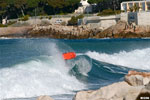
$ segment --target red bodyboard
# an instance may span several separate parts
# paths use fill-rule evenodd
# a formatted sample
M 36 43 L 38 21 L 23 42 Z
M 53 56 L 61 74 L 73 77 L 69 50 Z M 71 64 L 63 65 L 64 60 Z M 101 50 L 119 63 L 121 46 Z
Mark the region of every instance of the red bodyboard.
M 69 52 L 67 53 L 63 53 L 62 55 L 65 60 L 75 59 L 74 58 L 76 57 L 76 53 L 74 52 Z

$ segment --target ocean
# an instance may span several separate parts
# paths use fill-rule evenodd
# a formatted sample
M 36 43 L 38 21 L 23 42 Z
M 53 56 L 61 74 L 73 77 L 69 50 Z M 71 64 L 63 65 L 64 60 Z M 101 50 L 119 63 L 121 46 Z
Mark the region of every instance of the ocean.
M 56 100 L 72 100 L 73 96 L 79 91 L 84 90 L 95 90 L 101 87 L 109 85 L 116 82 L 123 81 L 125 76 L 129 70 L 146 71 L 150 71 L 150 39 L 94 39 L 72 40 L 45 39 L 0 39 L 0 100 L 36 100 L 37 97 L 41 95 L 48 95 L 52 97 Z M 69 60 L 63 60 L 62 54 L 68 52 L 76 52 L 77 56 L 75 59 Z

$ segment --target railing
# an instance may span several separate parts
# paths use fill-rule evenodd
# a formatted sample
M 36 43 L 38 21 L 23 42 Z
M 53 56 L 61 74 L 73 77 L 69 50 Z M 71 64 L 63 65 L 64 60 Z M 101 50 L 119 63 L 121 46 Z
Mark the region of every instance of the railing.
M 50 17 L 51 16 L 53 18 L 71 18 L 73 16 L 78 16 L 82 14 L 70 14 L 68 15 L 55 15 L 41 16 L 33 16 L 28 18 L 31 19 L 46 19 Z M 96 16 L 94 14 L 83 14 L 83 16 L 87 17 Z M 10 19 L 7 21 L 17 21 L 21 18 L 16 18 L 18 19 Z

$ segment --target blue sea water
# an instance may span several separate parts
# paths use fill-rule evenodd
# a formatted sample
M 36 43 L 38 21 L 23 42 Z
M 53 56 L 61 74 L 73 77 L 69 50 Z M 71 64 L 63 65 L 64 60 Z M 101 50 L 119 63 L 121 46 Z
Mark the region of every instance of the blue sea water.
M 0 39 L 0 100 L 36 100 L 37 97 L 41 95 L 47 95 L 51 96 L 56 100 L 71 100 L 77 91 L 83 90 L 87 90 L 91 89 L 93 90 L 98 89 L 103 86 L 111 84 L 115 82 L 122 81 L 129 70 L 150 71 L 150 39 L 96 39 L 74 40 L 68 40 L 46 39 Z M 77 53 L 77 57 L 74 59 L 66 61 L 62 59 L 62 53 L 67 52 L 72 52 L 72 51 Z

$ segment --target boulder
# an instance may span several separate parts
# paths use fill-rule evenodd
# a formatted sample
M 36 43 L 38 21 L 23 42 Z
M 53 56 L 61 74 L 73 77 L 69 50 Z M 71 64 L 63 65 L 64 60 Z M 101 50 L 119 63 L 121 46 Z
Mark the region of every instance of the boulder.
M 123 21 L 118 21 L 116 25 L 113 25 L 108 28 L 103 30 L 104 31 L 98 32 L 96 36 L 93 37 L 96 38 L 137 38 L 146 37 L 150 37 L 150 26 L 136 26 L 136 28 L 134 28 L 131 24 L 130 26 L 127 22 Z
M 149 98 L 148 100 L 150 99 L 150 73 L 148 72 L 141 72 L 133 71 L 129 71 L 127 75 L 125 77 L 125 81 L 112 84 L 113 85 L 106 86 L 94 91 L 94 90 L 85 91 L 81 91 L 77 93 L 73 99 L 74 100 L 143 100 L 141 99 L 143 96 L 144 100 L 148 98 Z
M 129 85 L 128 83 L 124 82 L 118 82 L 120 83 L 115 83 L 111 85 L 104 87 L 101 88 L 101 89 L 94 91 L 81 91 L 76 94 L 73 100 L 135 100 L 138 95 L 139 94 L 143 87 L 134 87 Z
M 49 96 L 43 95 L 45 96 L 41 96 L 36 99 L 38 100 L 55 100 Z
M 143 88 L 138 95 L 136 99 L 137 100 L 150 100 L 150 84 L 149 84 Z
M 120 21 L 114 26 L 113 30 L 113 34 L 117 34 L 121 33 L 126 29 L 127 23 L 128 22 Z
M 136 87 L 132 86 L 131 90 L 130 88 L 129 91 L 128 90 L 127 95 L 126 93 L 123 100 L 136 100 L 136 99 L 144 87 L 145 86 L 140 86 Z
M 150 81 L 150 73 L 146 72 L 139 72 L 133 71 L 129 71 L 129 73 L 125 76 L 125 80 L 129 85 L 134 86 L 140 86 L 148 84 Z

